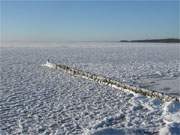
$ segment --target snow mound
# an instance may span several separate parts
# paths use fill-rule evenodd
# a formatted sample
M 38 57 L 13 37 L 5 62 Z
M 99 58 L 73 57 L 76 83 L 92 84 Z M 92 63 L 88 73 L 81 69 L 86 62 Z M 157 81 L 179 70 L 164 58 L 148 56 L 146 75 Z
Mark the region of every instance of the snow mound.
M 175 122 L 180 124 L 180 102 L 175 100 L 170 101 L 172 102 L 166 102 L 164 106 L 164 121 L 168 124 L 174 123 Z
M 45 66 L 51 68 L 56 68 L 56 64 L 51 63 L 48 61 L 47 60 L 46 64 L 42 64 L 42 66 Z
M 169 134 L 175 135 L 179 135 L 180 133 L 180 102 L 176 100 L 172 100 L 171 102 L 168 102 L 164 104 L 164 110 L 163 114 L 164 118 L 163 120 L 165 123 L 165 128 L 164 126 L 161 130 L 160 128 L 160 135 L 171 135 Z
M 171 123 L 173 124 L 169 124 L 165 126 L 165 127 L 160 130 L 160 134 L 158 135 L 179 135 L 180 133 L 180 124 L 178 123 Z

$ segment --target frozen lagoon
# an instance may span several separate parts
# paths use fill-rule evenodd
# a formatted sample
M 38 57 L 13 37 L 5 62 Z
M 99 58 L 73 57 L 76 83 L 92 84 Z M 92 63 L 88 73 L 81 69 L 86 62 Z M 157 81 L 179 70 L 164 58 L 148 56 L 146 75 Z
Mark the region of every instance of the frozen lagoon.
M 101 86 L 93 82 L 73 77 L 62 72 L 40 67 L 48 58 L 56 63 L 64 64 L 90 72 L 107 76 L 126 83 L 141 87 L 162 91 L 179 97 L 180 93 L 178 80 L 180 73 L 180 67 L 179 69 L 180 58 L 179 54 L 180 48 L 178 44 L 142 44 L 102 43 L 91 43 L 75 43 L 47 44 L 47 46 L 43 44 L 28 44 L 29 47 L 24 48 L 17 44 L 11 44 L 7 47 L 1 48 L 1 65 L 0 118 L 0 125 L 2 133 L 15 134 L 25 134 L 29 133 L 36 134 L 101 134 L 109 133 L 120 134 L 158 134 L 160 129 L 163 132 L 179 133 L 180 126 L 179 119 L 179 104 L 176 104 L 175 120 L 171 117 L 165 113 L 164 109 L 167 104 L 161 103 L 160 100 L 147 98 L 142 96 L 115 90 L 106 86 Z M 167 117 L 170 124 L 165 120 Z M 170 114 L 174 111 L 171 110 Z

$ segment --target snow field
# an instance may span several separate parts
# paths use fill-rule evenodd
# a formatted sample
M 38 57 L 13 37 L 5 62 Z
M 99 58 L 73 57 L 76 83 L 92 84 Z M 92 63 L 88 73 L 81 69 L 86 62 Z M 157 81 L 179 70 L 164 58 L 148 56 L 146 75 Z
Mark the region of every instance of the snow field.
M 130 84 L 139 85 L 140 80 L 150 80 L 151 87 L 148 82 L 148 88 L 154 88 L 161 87 L 160 91 L 164 91 L 169 94 L 176 93 L 177 97 L 179 94 L 179 89 L 169 85 L 169 89 L 163 89 L 164 86 L 158 86 L 159 80 L 176 80 L 179 76 L 179 53 L 179 45 L 153 45 L 144 47 L 144 45 L 135 45 L 132 47 L 129 45 L 124 45 L 114 44 L 112 45 L 104 44 L 88 46 L 78 45 L 73 45 L 49 48 L 45 47 L 15 48 L 17 47 L 5 48 L 1 48 L 1 55 L 0 60 L 1 64 L 0 103 L 0 134 L 54 134 L 58 135 L 65 134 L 92 134 L 96 135 L 107 134 L 162 134 L 168 133 L 173 134 L 179 134 L 180 124 L 180 107 L 179 102 L 173 101 L 167 103 L 163 103 L 159 100 L 145 97 L 137 94 L 123 92 L 107 86 L 100 85 L 94 82 L 71 76 L 68 74 L 41 66 L 49 58 L 52 62 L 65 64 L 88 71 L 118 79 Z

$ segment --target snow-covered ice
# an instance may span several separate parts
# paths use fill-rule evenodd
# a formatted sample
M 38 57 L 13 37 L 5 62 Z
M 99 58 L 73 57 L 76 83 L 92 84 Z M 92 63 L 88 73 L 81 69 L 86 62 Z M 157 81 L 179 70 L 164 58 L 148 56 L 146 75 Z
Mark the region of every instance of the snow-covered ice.
M 84 43 L 54 44 L 50 47 L 44 46 L 33 45 L 33 47 L 13 47 L 14 44 L 9 47 L 3 47 L 0 51 L 1 72 L 0 87 L 0 134 L 54 134 L 58 135 L 65 134 L 95 134 L 93 135 L 118 134 L 180 134 L 180 106 L 179 102 L 175 101 L 164 103 L 157 99 L 153 99 L 136 94 L 128 93 L 95 83 L 95 82 L 75 77 L 60 71 L 42 66 L 48 58 L 53 63 L 65 64 L 83 70 L 113 78 L 132 85 L 153 89 L 164 92 L 171 95 L 180 96 L 179 86 L 180 70 L 179 66 L 180 60 L 179 52 L 180 48 L 179 44 L 148 44 L 102 43 L 95 43 Z M 53 66 L 48 62 L 49 66 Z

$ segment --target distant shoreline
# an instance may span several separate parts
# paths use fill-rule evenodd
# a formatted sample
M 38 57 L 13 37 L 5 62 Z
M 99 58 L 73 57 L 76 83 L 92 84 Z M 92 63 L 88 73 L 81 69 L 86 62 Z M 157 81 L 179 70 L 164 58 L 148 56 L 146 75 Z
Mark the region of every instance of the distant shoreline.
M 0 40 L 0 44 L 9 43 L 57 43 L 55 44 L 62 43 L 79 43 L 77 42 L 81 43 L 85 42 L 89 43 L 93 42 L 104 43 L 102 42 L 107 43 L 112 43 L 110 42 L 117 43 L 122 43 L 120 42 L 125 43 L 180 43 L 180 39 L 176 38 L 168 38 L 164 39 L 152 39 L 136 40 L 124 40 L 116 41 L 118 40 L 114 41 L 106 40 L 102 41 L 104 40 L 95 41 L 91 40 L 93 41 L 78 41 L 74 40 L 76 41 L 71 40 L 67 41 L 57 41 L 59 40 L 55 41 L 57 40 L 53 41 L 50 41 L 46 40 L 48 41 L 40 40 L 26 40 L 28 41 L 24 40 Z
M 165 39 L 152 39 L 138 40 L 122 40 L 119 42 L 133 42 L 131 43 L 136 42 L 134 43 L 138 42 L 139 44 L 139 42 L 146 43 L 180 43 L 180 39 L 172 38 L 169 38 Z

